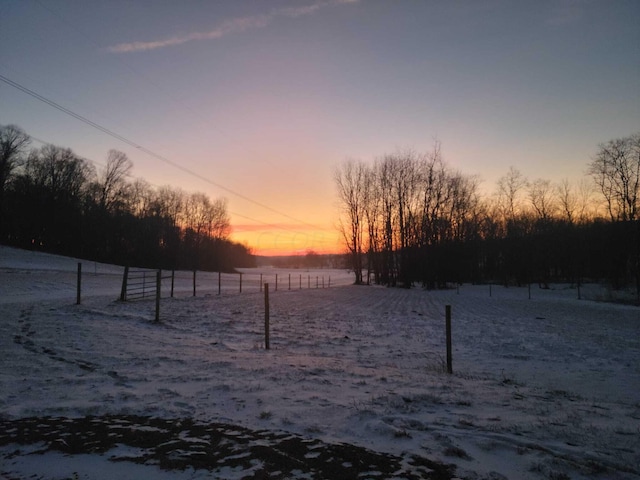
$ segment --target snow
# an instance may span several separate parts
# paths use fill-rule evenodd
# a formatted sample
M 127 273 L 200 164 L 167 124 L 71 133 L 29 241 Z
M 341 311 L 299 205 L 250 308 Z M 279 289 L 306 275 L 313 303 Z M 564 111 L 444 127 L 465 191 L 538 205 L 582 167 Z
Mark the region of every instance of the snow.
M 640 307 L 590 301 L 599 295 L 599 286 L 583 286 L 579 301 L 576 289 L 560 284 L 549 290 L 518 288 L 482 286 L 462 285 L 459 290 L 426 291 L 348 285 L 353 279 L 345 270 L 244 270 L 242 294 L 237 275 L 223 275 L 220 296 L 217 274 L 197 273 L 197 296 L 192 296 L 192 272 L 176 272 L 175 298 L 168 298 L 168 280 L 164 280 L 159 324 L 154 323 L 154 299 L 118 302 L 123 268 L 83 261 L 82 305 L 75 305 L 77 260 L 0 246 L 0 417 L 7 419 L 53 416 L 69 418 L 125 414 L 234 424 L 256 430 L 282 431 L 332 443 L 347 443 L 394 455 L 408 453 L 456 466 L 456 477 L 469 479 L 492 478 L 640 478 Z M 131 446 L 101 454 L 32 453 L 39 447 L 8 445 L 0 447 L 0 478 L 126 478 L 208 478 L 205 469 L 161 470 L 156 466 L 109 460 L 111 456 L 126 457 Z M 444 305 L 452 305 L 454 375 L 446 374 Z M 259 290 L 260 276 L 270 283 L 270 350 L 264 349 L 264 294 Z M 226 467 L 216 471 L 216 478 L 243 478 L 252 473 Z M 331 275 L 331 288 L 322 288 L 322 278 Z M 184 437 L 180 440 L 195 444 L 203 439 Z M 273 291 L 277 272 L 279 288 Z M 310 478 L 306 472 L 294 478 Z

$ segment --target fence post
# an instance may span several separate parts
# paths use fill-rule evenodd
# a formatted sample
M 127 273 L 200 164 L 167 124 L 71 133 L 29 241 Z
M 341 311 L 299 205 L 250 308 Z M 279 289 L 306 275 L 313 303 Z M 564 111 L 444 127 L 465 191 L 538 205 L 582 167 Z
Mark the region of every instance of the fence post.
M 81 304 L 81 284 L 82 268 L 82 264 L 78 261 L 77 268 L 77 299 L 76 304 Z
M 120 299 L 120 301 L 126 301 L 127 284 L 128 278 L 129 267 L 125 265 L 124 270 L 122 285 Z
M 194 268 L 193 273 L 193 295 L 195 298 L 196 294 L 196 271 Z
M 171 298 L 175 297 L 174 296 L 174 286 L 175 274 L 175 270 L 172 270 L 171 279 Z
M 291 274 L 288 274 L 288 290 L 291 290 Z
M 269 315 L 269 284 L 265 282 L 264 286 L 265 298 L 265 349 L 268 350 L 270 349 L 270 334 L 269 329 L 270 325 L 269 324 L 270 320 Z
M 300 273 L 299 278 L 299 289 L 302 289 L 302 276 Z
M 278 274 L 276 274 L 275 277 L 275 291 L 279 290 L 278 289 Z
M 242 274 L 240 271 L 239 276 L 240 274 L 239 281 L 239 293 L 242 293 Z
M 308 289 L 312 288 L 309 286 L 311 285 L 310 282 L 310 275 L 308 275 Z
M 260 277 L 260 287 L 259 285 L 260 292 L 262 292 L 263 286 L 262 287 L 263 283 L 262 282 L 263 278 L 263 274 L 261 272 Z
M 221 295 L 221 273 L 219 270 L 218 275 L 218 295 Z
M 447 373 L 452 375 L 452 349 L 451 326 L 451 305 L 445 305 L 446 315 L 446 351 Z
M 159 322 L 160 308 L 161 286 L 161 277 L 162 273 L 159 269 L 156 274 L 156 287 L 155 310 L 155 323 Z
M 142 290 L 142 298 L 145 298 L 146 296 L 146 271 L 143 271 L 143 275 Z

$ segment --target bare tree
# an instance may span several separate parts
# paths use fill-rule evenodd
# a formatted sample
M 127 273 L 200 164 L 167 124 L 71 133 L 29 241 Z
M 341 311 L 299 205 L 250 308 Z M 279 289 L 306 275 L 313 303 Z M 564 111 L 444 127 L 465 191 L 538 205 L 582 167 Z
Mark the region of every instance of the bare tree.
M 30 142 L 30 137 L 21 129 L 14 125 L 8 125 L 6 126 L 0 126 L 0 232 L 4 230 L 5 190 L 12 177 L 15 170 L 24 160 L 24 154 Z
M 182 190 L 167 185 L 159 188 L 156 196 L 154 209 L 156 209 L 158 215 L 168 219 L 173 227 L 178 226 L 180 221 L 180 215 L 184 208 L 186 200 L 186 195 Z
M 94 173 L 92 167 L 73 153 L 70 149 L 49 144 L 31 152 L 25 164 L 25 173 L 36 186 L 46 189 L 51 199 L 56 200 L 63 197 L 70 198 L 79 198 L 82 193 L 86 191 L 87 181 Z
M 203 193 L 194 193 L 187 196 L 183 205 L 182 216 L 183 226 L 194 234 L 198 243 L 206 237 L 216 239 L 227 239 L 230 232 L 230 223 L 227 211 L 227 203 L 226 199 L 218 199 L 213 202 Z
M 625 221 L 638 219 L 638 207 L 640 191 L 640 133 L 628 137 L 612 140 L 604 144 L 600 144 L 598 153 L 589 165 L 589 172 L 605 200 L 608 213 L 613 221 L 618 220 Z
M 567 222 L 574 223 L 578 206 L 578 197 L 573 186 L 571 184 L 567 178 L 563 178 L 555 188 L 561 214 Z
M 147 215 L 150 215 L 154 208 L 155 202 L 157 195 L 149 183 L 143 179 L 137 178 L 132 182 L 127 184 L 125 189 L 123 189 L 123 199 L 125 203 L 124 208 L 135 216 L 141 218 Z
M 227 240 L 231 231 L 230 220 L 227 211 L 227 198 L 219 198 L 210 204 L 209 215 L 209 219 L 210 221 L 208 233 L 210 237 L 219 240 Z
M 133 167 L 132 161 L 122 152 L 112 149 L 107 153 L 107 162 L 104 170 L 100 175 L 97 184 L 98 195 L 97 202 L 104 210 L 110 212 L 124 204 L 124 199 L 128 184 L 127 179 Z
M 396 264 L 394 251 L 396 247 L 394 231 L 395 227 L 395 200 L 392 192 L 393 182 L 393 171 L 394 167 L 390 157 L 383 157 L 375 166 L 377 174 L 378 188 L 381 200 L 381 218 L 382 248 L 381 261 L 382 267 L 380 276 L 382 283 L 390 285 L 395 285 L 396 272 L 397 268 Z
M 529 186 L 528 192 L 530 201 L 533 208 L 538 217 L 542 220 L 548 220 L 553 217 L 556 211 L 556 207 L 553 188 L 551 182 L 545 179 L 535 179 Z
M 9 125 L 5 126 L 0 126 L 0 192 L 4 191 L 6 185 L 14 171 L 24 160 L 23 156 L 31 140 L 29 136 L 21 129 L 14 125 Z
M 448 181 L 449 198 L 447 215 L 450 232 L 450 239 L 461 241 L 469 240 L 471 236 L 477 232 L 479 224 L 480 206 L 480 201 L 478 193 L 478 178 L 475 176 L 469 176 L 458 173 L 450 174 Z
M 497 183 L 498 189 L 498 195 L 499 203 L 502 207 L 503 215 L 506 220 L 513 220 L 521 211 L 521 200 L 522 192 L 528 184 L 527 180 L 519 170 L 511 166 L 507 174 L 499 179 Z
M 382 250 L 382 239 L 381 218 L 382 214 L 380 185 L 378 175 L 378 170 L 374 167 L 366 168 L 364 182 L 365 186 L 364 193 L 364 215 L 367 227 L 367 238 L 368 246 L 367 255 L 368 259 L 367 266 L 367 284 L 369 284 L 372 272 L 375 276 L 375 282 L 379 284 L 381 271 L 380 258 L 380 253 Z
M 363 249 L 363 234 L 365 230 L 364 220 L 365 208 L 365 200 L 364 196 L 366 176 L 366 167 L 363 163 L 352 160 L 347 160 L 334 171 L 334 179 L 336 186 L 342 214 L 339 219 L 338 227 L 341 233 L 351 259 L 351 265 L 354 271 L 356 284 L 362 284 L 362 273 L 363 263 L 362 259 Z
M 443 210 L 449 199 L 450 189 L 451 185 L 449 182 L 449 172 L 442 158 L 440 142 L 436 142 L 431 152 L 423 157 L 420 167 L 421 171 L 421 201 L 419 243 L 422 246 L 437 244 L 443 235 L 440 226 L 440 220 L 443 214 Z
M 585 177 L 578 182 L 577 189 L 577 196 L 578 202 L 577 204 L 578 220 L 583 223 L 598 216 L 599 207 L 598 202 L 594 201 L 594 183 Z
M 31 203 L 31 209 L 25 225 L 34 244 L 62 252 L 69 252 L 74 249 L 74 245 L 78 245 L 82 236 L 80 220 L 82 216 L 82 205 L 88 189 L 89 180 L 95 173 L 91 165 L 78 157 L 70 150 L 52 145 L 46 145 L 38 150 L 33 150 L 25 163 L 23 173 L 15 180 L 20 182 L 20 189 L 29 194 L 24 199 L 26 204 Z
M 419 158 L 415 152 L 408 150 L 388 157 L 388 160 L 392 166 L 390 170 L 392 180 L 391 187 L 391 192 L 395 208 L 396 229 L 398 237 L 396 255 L 398 256 L 399 276 L 404 286 L 408 288 L 411 284 L 410 267 L 410 257 L 409 250 L 415 236 L 411 234 L 415 231 L 418 192 L 420 191 L 419 184 Z

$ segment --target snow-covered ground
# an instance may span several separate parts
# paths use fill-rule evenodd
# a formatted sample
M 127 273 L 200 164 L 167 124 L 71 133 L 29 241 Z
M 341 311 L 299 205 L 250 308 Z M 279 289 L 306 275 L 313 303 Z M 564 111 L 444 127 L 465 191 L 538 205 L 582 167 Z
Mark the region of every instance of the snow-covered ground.
M 640 478 L 640 307 L 588 301 L 599 293 L 596 286 L 583 287 L 579 301 L 576 289 L 560 286 L 548 290 L 516 288 L 490 287 L 463 285 L 459 290 L 431 291 L 352 286 L 347 271 L 244 270 L 242 294 L 237 275 L 222 275 L 222 295 L 218 295 L 217 274 L 197 274 L 197 295 L 192 297 L 192 273 L 177 273 L 175 298 L 167 298 L 168 286 L 164 279 L 160 324 L 154 324 L 154 299 L 118 302 L 123 268 L 83 261 L 82 305 L 76 305 L 76 260 L 0 247 L 0 420 L 50 416 L 75 418 L 113 414 L 225 423 L 258 431 L 285 432 L 333 444 L 340 442 L 394 455 L 411 454 L 456 466 L 455 476 L 470 479 Z M 111 478 L 244 478 L 232 470 L 160 470 L 155 466 L 112 460 L 114 452 L 70 455 L 52 451 L 34 454 L 40 447 L 11 444 L 0 447 L 0 478 L 92 479 Z M 445 372 L 445 305 L 453 306 L 453 376 Z M 271 349 L 264 349 L 264 296 L 259 290 L 261 272 L 263 282 L 270 282 Z M 279 288 L 273 291 L 277 272 Z

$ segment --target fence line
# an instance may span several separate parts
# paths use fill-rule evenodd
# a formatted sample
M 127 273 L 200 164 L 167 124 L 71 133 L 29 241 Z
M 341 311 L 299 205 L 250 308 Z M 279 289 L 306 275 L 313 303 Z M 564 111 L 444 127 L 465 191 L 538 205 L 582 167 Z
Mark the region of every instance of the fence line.
M 331 281 L 331 275 L 317 275 L 316 273 L 298 274 L 298 285 L 292 283 L 292 273 L 284 273 L 287 277 L 285 282 L 279 281 L 283 273 L 245 272 L 229 273 L 197 271 L 167 271 L 125 267 L 120 298 L 123 302 L 150 298 L 156 295 L 156 272 L 161 271 L 160 284 L 160 294 L 164 299 L 168 296 L 173 297 L 177 294 L 196 296 L 217 293 L 217 294 L 262 292 L 265 283 L 269 282 L 276 287 L 272 290 L 277 292 L 280 286 L 285 286 L 279 290 L 291 291 L 297 286 L 298 290 L 309 289 L 329 288 L 341 285 L 349 285 L 353 283 L 349 279 L 342 282 Z M 170 292 L 167 296 L 168 281 L 170 281 Z M 311 280 L 315 276 L 315 283 Z M 303 282 L 305 275 L 307 281 Z

